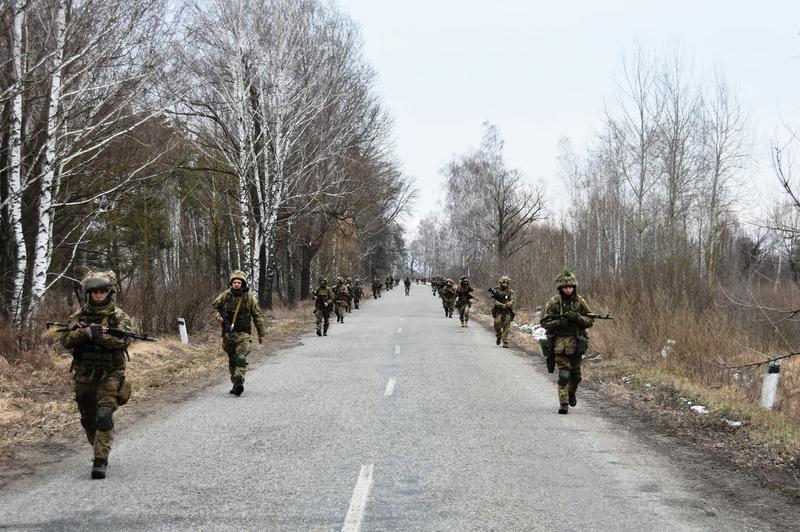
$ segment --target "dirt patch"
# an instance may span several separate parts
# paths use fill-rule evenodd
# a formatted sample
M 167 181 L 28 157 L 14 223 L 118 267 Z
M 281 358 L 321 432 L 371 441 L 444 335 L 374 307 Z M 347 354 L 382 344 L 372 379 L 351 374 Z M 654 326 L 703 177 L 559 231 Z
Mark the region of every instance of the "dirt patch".
M 620 424 L 661 455 L 666 457 L 704 492 L 720 495 L 778 529 L 792 529 L 800 520 L 800 459 L 794 421 L 777 413 L 762 413 L 743 397 L 737 397 L 734 390 L 698 390 L 689 383 L 673 381 L 674 377 L 659 376 L 630 364 L 620 364 L 602 356 L 584 362 L 584 380 L 580 392 L 591 399 L 593 413 Z M 512 346 L 521 349 L 539 371 L 547 373 L 538 343 L 530 334 L 514 329 L 510 335 Z M 485 304 L 473 307 L 474 319 L 493 332 L 493 321 Z M 527 314 L 517 319 L 525 323 L 533 323 L 533 316 Z M 692 410 L 692 406 L 706 406 L 707 413 L 701 413 Z
M 69 371 L 71 356 L 58 347 L 54 336 L 46 352 L 49 363 L 36 368 L 27 363 L 10 364 L 0 357 L 0 450 L 0 488 L 17 478 L 30 474 L 80 451 L 87 451 L 88 447 L 73 398 L 72 383 Z M 134 392 L 129 403 L 115 412 L 115 419 L 127 429 L 138 420 L 158 411 L 165 404 L 185 401 L 208 387 L 227 379 L 227 356 L 221 351 L 219 331 L 208 329 L 191 334 L 190 344 L 183 345 L 177 337 L 161 337 L 157 343 L 137 342 L 131 346 L 127 373 L 133 384 Z M 310 305 L 304 304 L 293 310 L 279 310 L 265 316 L 268 328 L 263 345 L 255 343 L 249 360 L 255 364 L 267 357 L 275 356 L 279 350 L 296 344 L 301 335 L 314 328 Z

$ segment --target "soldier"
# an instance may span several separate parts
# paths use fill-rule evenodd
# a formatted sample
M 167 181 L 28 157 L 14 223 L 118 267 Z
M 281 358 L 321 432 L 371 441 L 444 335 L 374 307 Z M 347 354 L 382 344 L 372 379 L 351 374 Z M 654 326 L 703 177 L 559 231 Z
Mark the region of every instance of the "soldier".
M 567 414 L 569 406 L 577 406 L 576 394 L 578 386 L 581 381 L 581 360 L 588 347 L 588 336 L 585 330 L 593 326 L 593 319 L 585 315 L 591 313 L 585 299 L 577 294 L 577 278 L 565 267 L 556 278 L 556 285 L 558 293 L 545 303 L 540 324 L 546 330 L 558 369 L 558 380 L 559 414 Z
M 222 327 L 223 349 L 228 357 L 230 378 L 233 385 L 229 393 L 238 397 L 243 393 L 247 362 L 247 357 L 251 348 L 251 341 L 252 322 L 254 322 L 257 330 L 259 344 L 262 344 L 266 329 L 262 313 L 254 294 L 250 293 L 245 272 L 236 270 L 230 274 L 229 281 L 229 288 L 217 296 L 212 305 L 213 311 L 212 315 Z
M 375 299 L 381 297 L 381 291 L 382 285 L 378 277 L 375 277 L 372 283 L 372 287 L 373 297 Z
M 315 301 L 315 307 L 314 314 L 316 318 L 316 332 L 317 336 L 327 336 L 327 332 L 329 328 L 329 319 L 333 306 L 334 296 L 333 292 L 328 286 L 327 278 L 322 277 L 317 290 L 313 292 L 313 297 Z
M 405 295 L 408 296 L 409 296 L 410 293 L 411 281 L 409 277 L 406 277 L 405 281 L 404 279 Z
M 385 286 L 387 291 L 392 290 L 392 289 L 394 285 L 392 276 L 387 276 L 385 280 Z
M 356 278 L 353 290 L 353 302 L 355 309 L 359 309 L 359 305 L 360 301 L 364 294 L 363 292 L 363 288 L 360 283 L 360 279 Z
M 336 277 L 336 285 L 333 290 L 334 292 L 334 299 L 337 318 L 337 322 L 343 323 L 345 311 L 348 304 L 349 296 L 349 290 L 341 277 Z
M 509 286 L 510 282 L 510 278 L 504 275 L 499 278 L 499 287 L 489 290 L 494 299 L 492 314 L 494 321 L 494 326 L 496 333 L 496 345 L 500 345 L 501 340 L 504 348 L 508 348 L 508 333 L 515 316 L 513 308 L 515 300 L 515 293 Z
M 441 278 L 438 276 L 434 276 L 431 278 L 431 282 L 432 294 L 434 297 L 437 296 L 437 293 L 440 287 L 439 285 L 440 281 Z
M 468 276 L 461 276 L 459 286 L 455 289 L 456 299 L 455 307 L 459 310 L 458 311 L 462 327 L 468 327 L 469 318 L 471 305 L 474 298 L 470 293 L 474 291 L 469 282 Z
M 352 304 L 354 296 L 353 295 L 353 287 L 352 282 L 353 284 L 352 278 L 348 276 L 346 279 L 346 285 L 348 289 L 348 297 L 346 309 L 347 313 L 351 313 L 352 309 Z
M 454 309 L 455 297 L 455 291 L 452 280 L 448 278 L 445 280 L 444 285 L 440 288 L 439 292 L 445 312 L 446 317 L 452 318 Z
M 71 369 L 74 382 L 75 399 L 80 413 L 80 422 L 93 449 L 92 479 L 102 479 L 106 477 L 108 458 L 113 440 L 113 414 L 117 408 L 127 402 L 131 393 L 130 381 L 126 379 L 126 359 L 130 338 L 121 338 L 107 334 L 110 328 L 131 331 L 131 320 L 123 310 L 115 305 L 116 277 L 113 271 L 98 273 L 90 272 L 82 283 L 86 298 L 82 308 L 69 317 L 68 326 L 59 338 L 63 347 L 72 350 L 73 358 Z

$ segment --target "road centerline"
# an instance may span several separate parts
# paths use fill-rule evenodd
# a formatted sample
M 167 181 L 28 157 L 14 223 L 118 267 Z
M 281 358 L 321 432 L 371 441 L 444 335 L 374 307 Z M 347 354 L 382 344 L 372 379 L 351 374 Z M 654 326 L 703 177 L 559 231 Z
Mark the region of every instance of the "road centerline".
M 397 380 L 393 377 L 388 380 L 385 391 L 384 396 L 391 396 L 393 393 L 395 387 L 396 381 Z
M 374 464 L 361 465 L 359 476 L 355 486 L 348 511 L 342 528 L 342 532 L 356 532 L 360 531 L 365 512 L 367 500 L 373 483 Z

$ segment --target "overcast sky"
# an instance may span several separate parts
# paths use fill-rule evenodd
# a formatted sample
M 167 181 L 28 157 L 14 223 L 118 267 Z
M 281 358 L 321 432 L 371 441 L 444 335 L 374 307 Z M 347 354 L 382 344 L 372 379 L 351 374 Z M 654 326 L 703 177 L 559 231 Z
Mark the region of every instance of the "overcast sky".
M 769 165 L 769 144 L 787 125 L 800 125 L 800 0 L 737 0 L 648 2 L 620 0 L 525 1 L 419 0 L 337 0 L 340 7 L 361 26 L 367 58 L 378 73 L 378 89 L 395 122 L 396 145 L 405 173 L 415 178 L 421 193 L 408 229 L 413 230 L 419 218 L 436 209 L 443 190 L 440 170 L 453 157 L 479 145 L 483 122 L 488 121 L 499 127 L 505 140 L 507 161 L 533 182 L 543 182 L 551 196 L 559 189 L 557 155 L 559 138 L 570 137 L 577 152 L 581 154 L 601 126 L 603 104 L 611 98 L 615 78 L 620 76 L 622 55 L 638 42 L 664 55 L 678 47 L 693 64 L 697 77 L 708 77 L 716 67 L 727 76 L 753 125 L 756 161 L 744 181 L 765 191 L 777 186 Z

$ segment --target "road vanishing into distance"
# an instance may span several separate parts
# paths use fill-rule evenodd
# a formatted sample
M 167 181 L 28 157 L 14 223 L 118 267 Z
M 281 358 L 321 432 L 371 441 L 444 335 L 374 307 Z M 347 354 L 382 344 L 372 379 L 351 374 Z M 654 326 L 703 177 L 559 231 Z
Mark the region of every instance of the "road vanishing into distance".
M 627 430 L 601 417 L 602 405 L 583 400 L 565 416 L 557 414 L 555 378 L 542 370 L 541 359 L 495 345 L 493 332 L 476 323 L 461 329 L 458 318 L 448 319 L 428 286 L 413 285 L 408 297 L 400 287 L 348 314 L 343 324 L 332 323 L 328 337 L 317 337 L 312 329 L 298 344 L 250 365 L 243 396 L 230 396 L 227 376 L 184 403 L 163 406 L 158 412 L 128 426 L 120 421 L 106 480 L 91 480 L 88 453 L 65 459 L 47 472 L 15 481 L 0 491 L 0 530 L 264 530 L 268 531 L 495 530 L 764 530 L 765 525 L 693 483 L 682 471 Z

